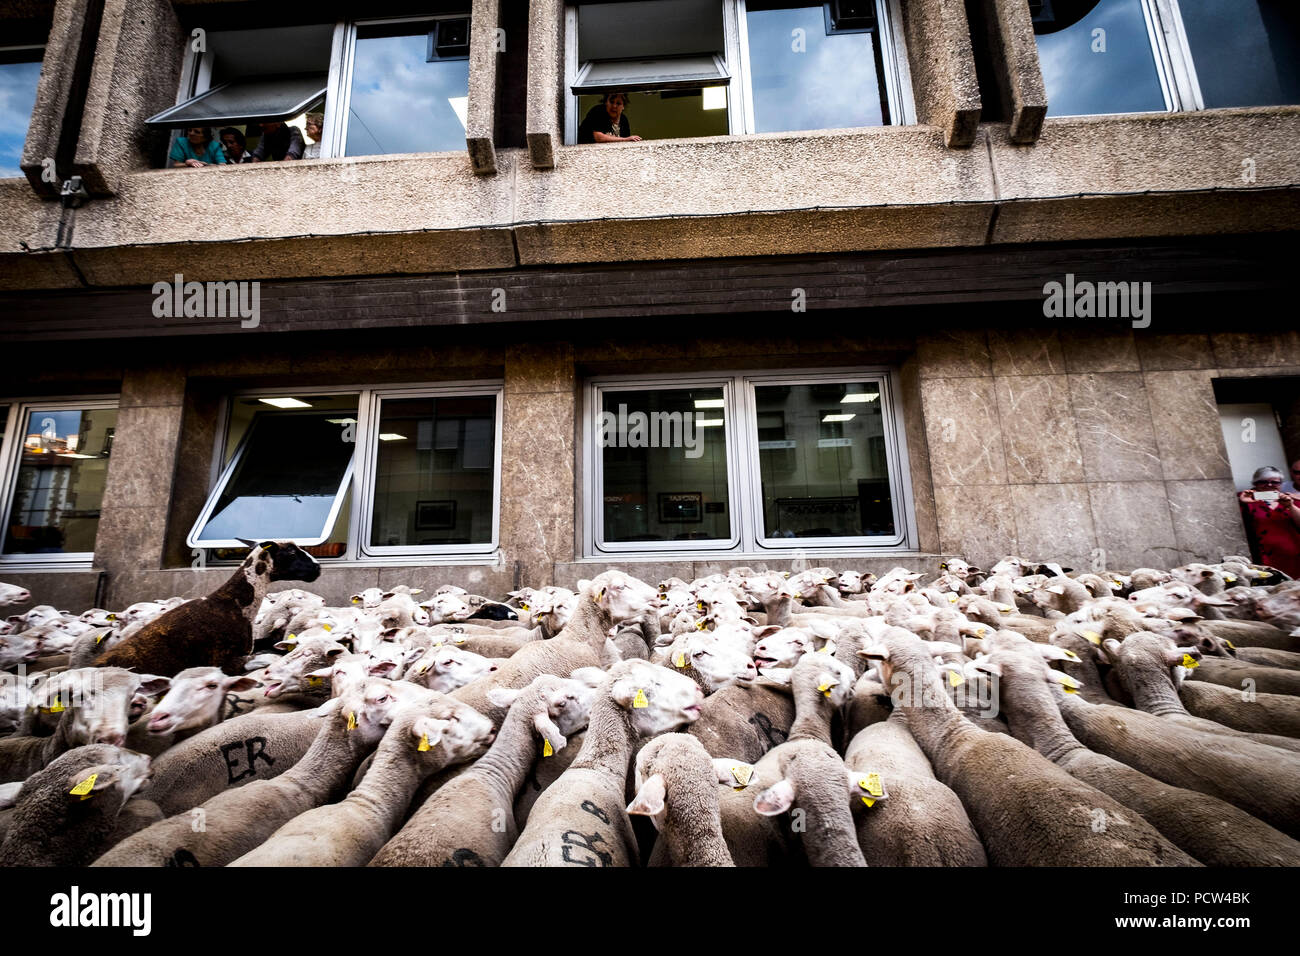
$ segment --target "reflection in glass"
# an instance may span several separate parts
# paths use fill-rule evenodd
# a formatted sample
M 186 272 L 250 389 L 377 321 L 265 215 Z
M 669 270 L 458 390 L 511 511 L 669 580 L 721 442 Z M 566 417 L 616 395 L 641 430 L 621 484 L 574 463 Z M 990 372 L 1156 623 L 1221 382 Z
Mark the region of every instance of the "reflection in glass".
M 21 458 L 5 536 L 4 552 L 8 554 L 68 554 L 93 552 L 117 415 L 117 409 L 37 410 L 30 411 L 25 426 Z
M 724 392 L 716 386 L 686 389 L 603 391 L 597 438 L 602 453 L 604 542 L 726 540 L 732 537 L 728 487 Z
M 491 395 L 387 400 L 382 403 L 378 434 L 373 523 L 371 541 L 372 546 L 419 546 L 491 543 L 493 532 L 493 496 L 495 471 L 496 397 Z
M 1156 111 L 1164 111 L 1167 107 L 1160 82 L 1141 0 L 1048 0 L 1034 22 L 1040 63 L 1048 97 L 1048 115 L 1057 116 Z
M 892 536 L 895 532 L 879 386 L 873 383 L 756 386 L 759 461 L 763 495 L 764 535 L 769 538 Z
M 468 92 L 468 58 L 429 60 L 429 36 L 434 24 L 427 22 L 358 27 L 347 129 L 346 156 L 462 150 L 465 145 L 465 121 Z
M 35 100 L 44 49 L 29 50 L 0 51 L 0 178 L 23 176 L 19 164 Z
M 756 132 L 768 132 L 877 126 L 889 122 L 882 61 L 875 31 L 827 34 L 823 7 L 792 4 L 787 8 L 749 10 L 746 16 Z
M 1205 107 L 1300 104 L 1300 6 L 1293 0 L 1197 0 L 1179 5 Z
M 345 439 L 344 427 L 328 419 L 341 417 L 339 412 L 314 410 L 306 412 L 256 412 L 234 467 L 199 538 L 209 541 L 239 538 L 314 541 L 325 538 L 333 505 L 343 492 L 356 442 Z

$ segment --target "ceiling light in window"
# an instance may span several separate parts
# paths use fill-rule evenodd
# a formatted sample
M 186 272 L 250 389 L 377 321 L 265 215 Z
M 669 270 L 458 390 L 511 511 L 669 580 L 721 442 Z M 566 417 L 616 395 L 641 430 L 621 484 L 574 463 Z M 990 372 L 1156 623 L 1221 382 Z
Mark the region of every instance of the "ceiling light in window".
M 711 110 L 726 109 L 727 106 L 726 87 L 707 87 L 703 89 L 703 110 Z
M 721 408 L 725 406 L 725 399 L 698 399 L 693 402 L 696 409 Z
M 260 402 L 282 409 L 291 408 L 308 408 L 313 407 L 308 403 L 304 402 L 294 398 L 261 398 Z
M 382 433 L 378 436 L 381 441 L 396 441 L 407 440 L 407 436 L 395 433 Z
M 334 424 L 344 425 L 349 424 L 356 424 L 357 420 L 353 418 L 332 418 L 330 419 L 326 419 L 327 422 Z
M 845 414 L 828 414 L 823 417 L 822 423 L 846 422 L 851 420 L 856 417 L 855 413 L 849 413 Z
M 58 457 L 62 457 L 74 459 L 93 459 L 100 456 L 75 453 L 68 453 L 58 453 Z
M 449 97 L 448 101 L 463 129 L 467 128 L 467 111 L 468 97 Z
M 696 419 L 696 427 L 711 427 L 722 426 L 724 423 L 724 419 L 720 418 L 714 419 Z
M 860 392 L 847 394 L 841 399 L 841 403 L 867 403 L 877 400 L 879 396 L 879 392 Z

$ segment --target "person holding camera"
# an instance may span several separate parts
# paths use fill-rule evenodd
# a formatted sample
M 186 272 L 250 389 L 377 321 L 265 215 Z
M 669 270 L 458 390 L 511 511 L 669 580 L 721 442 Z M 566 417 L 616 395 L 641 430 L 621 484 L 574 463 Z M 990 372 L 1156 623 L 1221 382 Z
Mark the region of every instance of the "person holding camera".
M 1270 465 L 1256 470 L 1252 477 L 1252 488 L 1238 493 L 1238 499 L 1243 511 L 1243 519 L 1257 549 L 1259 562 L 1277 569 L 1293 578 L 1300 578 L 1300 498 L 1280 491 L 1286 476 L 1277 468 Z

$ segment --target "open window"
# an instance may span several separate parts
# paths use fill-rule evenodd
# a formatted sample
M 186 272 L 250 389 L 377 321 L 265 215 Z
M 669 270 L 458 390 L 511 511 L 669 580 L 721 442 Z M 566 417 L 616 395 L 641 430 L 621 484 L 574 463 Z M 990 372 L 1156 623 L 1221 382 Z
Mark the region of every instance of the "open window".
M 231 162 L 446 151 L 464 148 L 468 98 L 470 19 L 463 13 L 427 17 L 352 21 L 206 32 L 202 51 L 189 50 L 178 105 L 149 118 L 148 124 L 180 130 L 169 153 L 169 165 L 192 154 L 204 160 L 205 138 L 191 130 L 207 130 L 222 149 L 220 160 Z
M 591 142 L 589 127 L 607 123 L 605 94 L 624 93 L 630 135 L 653 139 L 745 133 L 852 128 L 914 122 L 902 40 L 891 27 L 898 17 L 892 0 L 619 0 L 575 3 L 567 7 L 567 142 Z
M 0 47 L 0 103 L 4 104 L 0 112 L 0 178 L 22 177 L 20 162 L 34 105 L 45 47 L 39 45 Z

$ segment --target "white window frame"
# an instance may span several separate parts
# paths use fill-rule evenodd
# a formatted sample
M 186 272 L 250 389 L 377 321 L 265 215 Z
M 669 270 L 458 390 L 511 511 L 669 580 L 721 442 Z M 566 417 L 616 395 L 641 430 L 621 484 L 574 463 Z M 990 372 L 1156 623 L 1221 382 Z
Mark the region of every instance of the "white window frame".
M 599 376 L 585 382 L 582 428 L 582 540 L 584 558 L 605 558 L 613 555 L 663 558 L 666 553 L 718 558 L 778 557 L 802 550 L 864 555 L 915 550 L 918 541 L 908 453 L 900 406 L 895 403 L 901 393 L 896 369 L 874 366 L 837 369 L 754 371 L 736 370 L 690 375 Z M 870 383 L 879 386 L 889 479 L 896 531 L 895 536 L 771 539 L 764 536 L 762 505 L 762 478 L 758 460 L 756 387 L 775 385 L 801 385 L 829 382 L 840 384 Z M 605 542 L 603 531 L 604 476 L 599 413 L 605 391 L 702 388 L 722 386 L 725 400 L 729 506 L 732 537 L 728 542 L 704 541 Z
M 15 483 L 21 467 L 21 452 L 25 435 L 20 435 L 21 425 L 32 410 L 64 411 L 69 410 L 120 409 L 119 395 L 96 395 L 90 396 L 44 400 L 38 397 L 12 398 L 0 399 L 0 405 L 9 405 L 3 440 L 0 444 L 0 493 L 4 494 L 0 502 L 0 534 L 6 536 L 16 488 Z M 57 554 L 7 554 L 0 552 L 0 567 L 52 569 L 71 566 L 90 567 L 94 557 L 94 551 Z M 0 537 L 0 549 L 5 538 Z
M 725 66 L 731 81 L 727 86 L 729 135 L 749 135 L 755 132 L 751 71 L 746 20 L 746 0 L 722 0 Z M 905 42 L 900 28 L 901 14 L 900 0 L 875 0 L 877 23 L 876 32 L 885 69 L 886 96 L 890 112 L 890 126 L 916 125 L 915 108 Z M 565 7 L 565 60 L 564 91 L 565 145 L 576 145 L 579 125 L 579 98 L 572 90 L 582 66 L 577 50 L 579 4 L 567 3 Z M 800 135 L 819 130 L 796 130 L 768 135 Z
M 242 398 L 347 395 L 357 395 L 356 445 L 351 466 L 351 482 L 339 497 L 338 507 L 350 492 L 352 504 L 348 517 L 347 542 L 342 556 L 318 559 L 331 566 L 417 564 L 422 565 L 499 563 L 501 503 L 502 445 L 504 402 L 504 382 L 498 379 L 433 383 L 400 383 L 380 385 L 299 386 L 242 390 L 230 393 L 222 402 L 219 410 L 221 425 L 214 442 L 213 461 L 204 511 L 186 539 L 191 549 L 196 531 L 201 528 L 222 474 L 237 461 L 237 455 L 223 465 L 229 439 L 233 399 Z M 495 411 L 492 537 L 489 543 L 436 546 L 368 546 L 373 520 L 374 473 L 377 466 L 377 450 L 380 404 L 383 399 L 456 397 L 490 395 L 495 397 Z
M 468 9 L 461 13 L 444 13 L 386 18 L 368 18 L 335 22 L 331 45 L 330 63 L 328 68 L 320 158 L 339 158 L 345 155 L 350 100 L 355 62 L 355 46 L 358 27 L 400 23 L 414 23 L 450 20 L 469 19 L 473 30 L 472 13 Z M 183 64 L 176 102 L 177 106 L 210 89 L 214 55 L 212 51 L 198 52 L 188 49 Z M 426 154 L 458 153 L 460 148 Z M 467 96 L 472 95 L 473 83 L 468 83 Z M 368 154 L 360 154 L 349 158 L 356 159 Z M 179 134 L 173 130 L 172 138 Z

